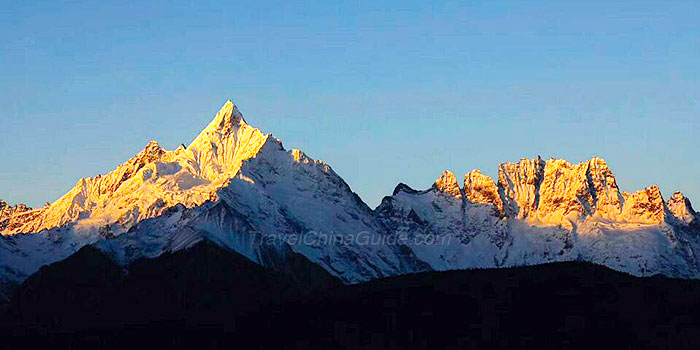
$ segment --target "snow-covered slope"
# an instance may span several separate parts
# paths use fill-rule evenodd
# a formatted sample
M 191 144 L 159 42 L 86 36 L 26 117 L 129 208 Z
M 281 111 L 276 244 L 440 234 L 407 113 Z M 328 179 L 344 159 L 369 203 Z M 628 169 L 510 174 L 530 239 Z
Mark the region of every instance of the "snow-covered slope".
M 497 182 L 476 170 L 465 175 L 462 185 L 451 171 L 444 172 L 430 189 L 419 192 L 401 184 L 372 211 L 326 163 L 310 158 L 298 149 L 287 151 L 279 140 L 247 124 L 234 104 L 229 100 L 190 145 L 167 151 L 154 142 L 108 174 L 79 180 L 75 187 L 53 203 L 38 209 L 0 204 L 0 286 L 18 283 L 42 266 L 65 258 L 86 244 L 94 244 L 122 264 L 185 248 L 205 239 L 236 251 L 264 266 L 285 270 L 293 254 L 301 254 L 348 283 L 423 270 L 509 266 L 568 260 L 588 260 L 639 275 L 661 274 L 690 278 L 700 277 L 700 264 L 695 254 L 700 248 L 700 223 L 688 199 L 678 192 L 665 202 L 657 186 L 630 194 L 619 190 L 613 173 L 600 157 L 576 165 L 557 158 L 546 161 L 539 158 L 500 165 Z
M 163 252 L 186 248 L 203 239 L 209 240 L 238 252 L 261 265 L 284 269 L 285 256 L 292 252 L 300 253 L 346 282 L 364 281 L 372 278 L 424 270 L 430 268 L 414 256 L 410 249 L 401 245 L 362 244 L 361 240 L 380 241 L 383 235 L 382 229 L 370 210 L 338 175 L 325 163 L 311 159 L 298 150 L 286 151 L 278 140 L 270 136 L 254 158 L 244 162 L 236 176 L 217 192 L 217 199 L 195 208 L 176 207 L 159 217 L 141 222 L 130 231 L 115 238 L 100 242 L 99 246 L 125 264 L 141 257 L 155 257 Z

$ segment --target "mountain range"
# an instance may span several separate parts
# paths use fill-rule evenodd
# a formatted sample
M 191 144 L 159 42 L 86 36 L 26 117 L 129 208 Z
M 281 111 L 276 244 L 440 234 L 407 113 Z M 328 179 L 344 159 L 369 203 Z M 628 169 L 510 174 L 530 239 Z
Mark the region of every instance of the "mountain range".
M 662 275 L 695 280 L 700 277 L 700 221 L 689 200 L 678 191 L 665 200 L 657 185 L 632 193 L 621 191 L 608 164 L 598 156 L 577 165 L 562 159 L 527 159 L 499 165 L 497 179 L 492 179 L 475 169 L 460 180 L 450 171 L 443 172 L 429 189 L 417 190 L 401 183 L 372 210 L 328 164 L 311 158 L 299 149 L 286 150 L 280 140 L 248 124 L 232 101 L 227 101 L 207 126 L 190 144 L 168 151 L 152 140 L 143 150 L 108 174 L 79 179 L 75 186 L 54 202 L 37 209 L 0 202 L 0 291 L 6 295 L 43 266 L 62 261 L 85 247 L 99 251 L 119 266 L 129 266 L 137 261 L 172 254 L 206 243 L 236 253 L 258 265 L 302 279 L 315 265 L 343 283 L 352 284 L 379 278 L 428 271 L 509 267 L 568 261 L 589 262 L 638 276 Z

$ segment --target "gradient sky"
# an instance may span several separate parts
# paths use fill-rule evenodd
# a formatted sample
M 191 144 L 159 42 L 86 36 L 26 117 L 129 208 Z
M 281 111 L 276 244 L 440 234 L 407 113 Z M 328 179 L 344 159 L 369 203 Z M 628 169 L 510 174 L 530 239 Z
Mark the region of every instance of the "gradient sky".
M 373 207 L 400 182 L 426 189 L 444 168 L 454 170 L 458 177 L 475 168 L 495 177 L 499 163 L 538 156 L 564 158 L 577 163 L 595 155 L 606 158 L 623 190 L 631 191 L 658 183 L 665 197 L 680 189 L 700 205 L 699 162 L 700 98 L 700 1 L 571 1 L 387 2 L 374 0 L 329 4 L 325 2 L 193 1 L 112 2 L 108 1 L 10 1 L 0 7 L 0 198 L 13 203 L 24 202 L 36 206 L 56 199 L 83 177 L 109 172 L 155 139 L 169 149 L 192 140 L 227 99 L 232 97 L 248 122 L 281 139 L 287 148 L 302 148 L 309 156 L 326 161 Z

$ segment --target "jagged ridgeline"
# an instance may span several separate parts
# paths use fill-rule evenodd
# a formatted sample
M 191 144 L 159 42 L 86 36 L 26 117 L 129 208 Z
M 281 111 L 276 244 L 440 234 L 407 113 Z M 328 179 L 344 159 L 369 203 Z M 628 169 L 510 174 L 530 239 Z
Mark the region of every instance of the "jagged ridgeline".
M 634 193 L 621 192 L 612 171 L 600 157 L 576 165 L 561 159 L 528 159 L 500 165 L 496 181 L 474 169 L 461 182 L 449 171 L 444 172 L 430 189 L 420 191 L 401 184 L 372 211 L 326 163 L 312 159 L 299 150 L 287 151 L 279 140 L 248 124 L 232 101 L 228 101 L 191 144 L 168 151 L 152 140 L 142 151 L 106 175 L 80 179 L 74 188 L 52 203 L 37 209 L 0 203 L 0 282 L 7 291 L 43 266 L 66 258 L 82 247 L 90 244 L 124 267 L 138 260 L 187 249 L 205 240 L 238 253 L 260 265 L 277 270 L 289 269 L 292 261 L 301 255 L 347 284 L 418 271 L 527 265 L 558 261 L 588 261 L 640 276 L 658 274 L 686 278 L 699 278 L 700 225 L 688 198 L 676 192 L 666 201 L 656 185 Z M 358 238 L 340 242 L 317 239 L 324 234 Z

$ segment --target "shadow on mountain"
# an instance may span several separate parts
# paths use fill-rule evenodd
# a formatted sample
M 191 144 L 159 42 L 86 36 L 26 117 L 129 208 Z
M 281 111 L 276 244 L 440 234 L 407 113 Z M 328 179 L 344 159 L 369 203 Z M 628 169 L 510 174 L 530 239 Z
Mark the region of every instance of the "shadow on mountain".
M 700 281 L 662 278 L 637 278 L 599 266 L 575 262 L 503 269 L 430 272 L 382 279 L 351 286 L 340 286 L 335 279 L 305 259 L 297 259 L 294 276 L 265 269 L 239 255 L 209 243 L 202 243 L 188 250 L 134 263 L 125 271 L 96 249 L 87 246 L 65 261 L 43 268 L 26 281 L 14 294 L 12 310 L 3 321 L 2 347 L 9 349 L 40 347 L 87 349 L 122 349 L 129 346 L 182 349 L 244 347 L 276 349 L 333 348 L 408 348 L 431 349 L 458 348 L 586 348 L 597 347 L 625 349 L 662 348 L 695 348 L 700 340 Z M 314 281 L 313 287 L 301 277 L 305 268 Z

